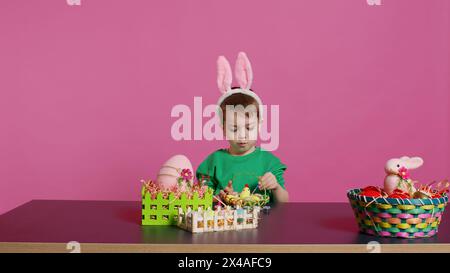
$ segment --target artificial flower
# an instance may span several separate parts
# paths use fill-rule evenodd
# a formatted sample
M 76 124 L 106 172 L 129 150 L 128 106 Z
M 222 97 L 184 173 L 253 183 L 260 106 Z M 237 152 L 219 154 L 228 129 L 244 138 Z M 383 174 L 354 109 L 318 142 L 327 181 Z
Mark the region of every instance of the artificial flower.
M 403 179 L 405 180 L 409 179 L 410 174 L 409 173 L 407 168 L 406 167 L 402 167 L 398 169 L 399 176 Z
M 186 181 L 191 181 L 193 177 L 193 175 L 190 169 L 182 169 L 180 176 Z

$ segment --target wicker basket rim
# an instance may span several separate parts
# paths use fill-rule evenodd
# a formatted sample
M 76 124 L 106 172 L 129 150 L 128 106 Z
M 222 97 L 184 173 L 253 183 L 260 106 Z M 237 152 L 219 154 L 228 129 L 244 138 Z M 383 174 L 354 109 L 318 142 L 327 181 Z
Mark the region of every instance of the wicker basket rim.
M 407 199 L 393 198 L 377 197 L 373 197 L 363 196 L 358 194 L 361 190 L 361 188 L 355 188 L 347 191 L 347 195 L 350 199 L 367 202 L 372 202 L 380 204 L 403 205 L 431 205 L 446 204 L 448 201 L 448 197 L 446 193 L 444 193 L 444 196 L 439 198 L 426 198 L 422 199 L 414 198 Z

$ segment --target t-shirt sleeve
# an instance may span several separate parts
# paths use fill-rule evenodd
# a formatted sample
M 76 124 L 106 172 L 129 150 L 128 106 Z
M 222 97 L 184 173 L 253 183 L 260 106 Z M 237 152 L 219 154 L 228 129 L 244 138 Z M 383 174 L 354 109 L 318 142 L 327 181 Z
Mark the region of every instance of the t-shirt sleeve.
M 198 167 L 196 172 L 196 176 L 198 181 L 206 180 L 206 185 L 216 191 L 217 186 L 217 182 L 214 177 L 214 171 L 215 165 L 214 167 L 212 156 L 208 156 Z
M 272 172 L 283 189 L 285 189 L 285 181 L 283 176 L 285 171 L 287 168 L 287 166 L 280 161 L 277 157 L 273 156 L 273 158 L 270 163 L 270 167 L 269 168 L 270 172 Z

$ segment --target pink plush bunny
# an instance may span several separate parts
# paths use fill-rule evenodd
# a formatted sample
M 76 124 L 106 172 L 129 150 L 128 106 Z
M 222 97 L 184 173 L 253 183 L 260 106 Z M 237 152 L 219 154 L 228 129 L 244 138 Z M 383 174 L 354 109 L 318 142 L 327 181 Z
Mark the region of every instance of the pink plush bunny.
M 423 165 L 423 159 L 419 157 L 411 157 L 403 156 L 405 157 L 391 159 L 386 162 L 385 169 L 387 175 L 384 182 L 384 190 L 387 194 L 391 194 L 397 188 L 407 192 L 412 196 L 416 190 L 414 187 L 413 182 L 409 177 L 409 170 L 418 168 Z

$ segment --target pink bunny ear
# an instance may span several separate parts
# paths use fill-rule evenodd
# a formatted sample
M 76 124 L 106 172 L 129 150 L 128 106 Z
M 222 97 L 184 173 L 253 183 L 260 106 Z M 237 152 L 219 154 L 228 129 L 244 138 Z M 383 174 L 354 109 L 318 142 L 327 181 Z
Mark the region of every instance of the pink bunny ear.
M 217 82 L 219 90 L 223 93 L 227 92 L 231 89 L 232 77 L 231 67 L 229 63 L 225 57 L 220 55 L 217 61 Z
M 252 82 L 253 78 L 253 74 L 250 62 L 247 56 L 244 52 L 240 52 L 236 61 L 235 68 L 235 76 L 237 80 L 240 87 L 240 88 L 245 89 L 250 89 Z

